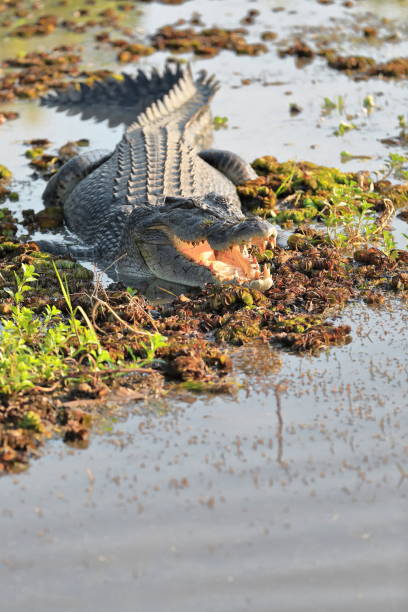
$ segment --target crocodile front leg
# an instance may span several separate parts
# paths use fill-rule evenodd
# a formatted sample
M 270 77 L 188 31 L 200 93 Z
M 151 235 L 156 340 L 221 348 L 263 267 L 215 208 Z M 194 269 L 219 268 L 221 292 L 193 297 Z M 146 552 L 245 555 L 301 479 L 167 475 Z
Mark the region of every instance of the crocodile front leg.
M 62 241 L 44 240 L 34 240 L 34 241 L 42 251 L 64 257 L 70 257 L 76 260 L 86 260 L 93 261 L 95 254 L 95 250 L 93 246 L 88 246 L 72 244 L 68 244 Z
M 112 152 L 105 150 L 94 150 L 74 157 L 63 165 L 61 169 L 50 179 L 44 191 L 42 196 L 45 207 L 56 206 L 62 206 L 67 197 L 78 183 L 111 157 Z
M 239 185 L 249 180 L 257 178 L 257 174 L 249 164 L 237 154 L 227 150 L 207 149 L 199 152 L 199 156 L 210 165 L 214 167 L 225 176 L 235 185 Z

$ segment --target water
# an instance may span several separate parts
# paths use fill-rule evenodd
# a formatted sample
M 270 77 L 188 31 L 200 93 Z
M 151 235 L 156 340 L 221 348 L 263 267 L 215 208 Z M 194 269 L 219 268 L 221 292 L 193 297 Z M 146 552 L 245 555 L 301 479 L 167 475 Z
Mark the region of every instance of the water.
M 312 358 L 296 357 L 264 347 L 240 349 L 235 355 L 236 373 L 245 386 L 235 398 L 176 396 L 142 405 L 111 407 L 86 451 L 76 451 L 52 440 L 41 460 L 33 462 L 27 473 L 0 480 L 0 581 L 5 612 L 36 611 L 134 611 L 288 612 L 318 610 L 327 612 L 406 611 L 408 604 L 407 496 L 408 492 L 407 351 L 407 310 L 395 300 L 388 308 L 374 309 L 353 304 L 337 320 L 352 326 L 353 343 Z M 236 151 L 249 160 L 261 154 L 274 154 L 280 159 L 304 159 L 338 167 L 341 150 L 373 155 L 372 161 L 351 161 L 346 168 L 379 170 L 389 150 L 379 139 L 398 133 L 396 115 L 406 113 L 406 82 L 354 81 L 328 68 L 318 59 L 300 70 L 292 58 L 281 60 L 272 52 L 257 58 L 238 58 L 225 51 L 212 61 L 196 60 L 194 65 L 216 72 L 222 86 L 213 104 L 214 115 L 228 116 L 230 128 L 215 133 L 215 145 Z M 142 5 L 144 13 L 137 25 L 149 31 L 199 10 L 205 22 L 233 26 L 253 6 L 262 12 L 251 32 L 273 29 L 283 38 L 298 24 L 338 27 L 332 16 L 344 23 L 368 10 L 403 20 L 408 10 L 406 2 L 362 2 L 348 13 L 340 4 L 325 6 L 310 1 L 254 2 L 212 0 L 204 4 L 195 0 L 179 6 Z M 31 181 L 21 140 L 46 136 L 58 144 L 87 135 L 95 148 L 114 146 L 121 132 L 42 109 L 34 103 L 18 102 L 21 119 L 1 126 L 0 156 L 15 173 L 21 198 L 17 208 L 39 208 L 43 181 Z M 321 118 L 322 97 L 342 95 L 360 128 L 338 139 L 332 134 L 341 117 Z M 403 40 L 395 46 L 372 50 L 368 42 L 352 47 L 368 54 L 405 55 L 408 44 Z M 373 94 L 379 107 L 369 116 L 362 109 L 362 99 Z M 296 119 L 288 115 L 289 101 L 297 102 L 305 109 Z M 165 54 L 150 57 L 142 64 L 161 66 Z M 407 224 L 393 222 L 402 242 Z M 241 78 L 257 79 L 249 86 L 241 86 Z M 109 57 L 102 58 L 102 68 L 111 66 Z M 286 11 L 270 11 L 281 3 Z
M 286 610 L 405 610 L 407 601 L 407 545 L 405 537 L 407 522 L 407 433 L 406 388 L 407 316 L 395 305 L 394 312 L 351 310 L 345 318 L 354 327 L 355 342 L 314 360 L 282 355 L 282 367 L 267 347 L 250 356 L 244 351 L 237 358 L 249 388 L 239 394 L 238 400 L 221 398 L 199 399 L 190 404 L 175 401 L 155 402 L 119 417 L 111 432 L 95 437 L 88 452 L 76 452 L 55 442 L 45 457 L 34 463 L 27 474 L 2 480 L 2 596 L 8 611 L 21 610 L 111 610 L 119 599 L 123 610 Z M 288 388 L 281 395 L 281 423 L 273 389 L 285 382 Z M 275 372 L 253 371 L 253 363 L 274 363 Z

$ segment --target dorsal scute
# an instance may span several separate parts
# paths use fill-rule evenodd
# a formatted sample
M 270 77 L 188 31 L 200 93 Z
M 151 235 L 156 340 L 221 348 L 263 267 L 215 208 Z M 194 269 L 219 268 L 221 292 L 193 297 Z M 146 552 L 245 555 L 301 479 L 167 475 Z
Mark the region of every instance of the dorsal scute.
M 182 120 L 184 124 L 190 123 L 198 111 L 203 107 L 208 105 L 211 99 L 217 90 L 219 85 L 213 76 L 208 77 L 206 71 L 201 71 L 195 81 L 192 73 L 191 66 L 187 67 L 179 71 L 179 77 L 160 98 L 154 101 L 138 115 L 135 121 L 127 129 L 127 133 L 131 133 L 133 130 L 151 125 L 171 122 L 172 118 L 177 113 L 182 114 L 185 110 L 185 115 Z M 158 78 L 156 74 L 154 78 Z

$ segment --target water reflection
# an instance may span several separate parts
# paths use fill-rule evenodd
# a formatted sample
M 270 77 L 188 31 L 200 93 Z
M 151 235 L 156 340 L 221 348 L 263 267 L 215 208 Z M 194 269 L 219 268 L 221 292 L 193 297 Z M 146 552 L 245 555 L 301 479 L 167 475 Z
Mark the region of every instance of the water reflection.
M 98 267 L 104 271 L 114 282 L 121 282 L 125 287 L 134 289 L 144 295 L 150 301 L 157 304 L 161 304 L 170 303 L 177 299 L 180 295 L 186 295 L 193 296 L 198 294 L 200 289 L 195 287 L 174 283 L 153 277 L 146 279 L 142 279 L 138 280 L 131 272 L 122 271 L 115 266 L 111 265 L 104 269 L 102 262 L 98 262 Z
M 287 464 L 283 461 L 284 439 L 283 435 L 284 429 L 284 423 L 282 411 L 282 393 L 288 390 L 288 385 L 287 381 L 282 381 L 274 386 L 274 392 L 276 403 L 277 427 L 276 433 L 277 443 L 277 458 L 276 456 L 277 463 L 283 467 L 287 467 Z

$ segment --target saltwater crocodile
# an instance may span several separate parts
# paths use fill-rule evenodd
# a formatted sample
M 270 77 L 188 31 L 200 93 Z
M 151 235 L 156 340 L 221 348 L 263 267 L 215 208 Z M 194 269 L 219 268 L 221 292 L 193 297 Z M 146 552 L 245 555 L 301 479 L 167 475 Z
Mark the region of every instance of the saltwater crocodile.
M 251 251 L 253 244 L 262 250 L 269 243 L 275 243 L 276 231 L 272 225 L 256 216 L 243 214 L 235 185 L 256 177 L 254 170 L 236 154 L 226 151 L 202 148 L 210 129 L 211 121 L 209 102 L 220 85 L 203 71 L 194 79 L 190 68 L 167 68 L 161 74 L 154 70 L 148 78 L 141 70 L 134 78 L 125 74 L 119 79 L 113 78 L 50 95 L 43 100 L 43 104 L 100 121 L 107 119 L 110 125 L 125 124 L 126 128 L 122 138 L 114 151 L 98 150 L 79 155 L 67 162 L 49 182 L 43 194 L 45 206 L 63 205 L 66 226 L 82 243 L 64 247 L 75 258 L 106 262 L 120 274 L 136 281 L 152 278 L 193 286 L 228 281 L 243 283 L 264 290 L 273 285 L 269 270 L 266 266 L 261 269 Z

